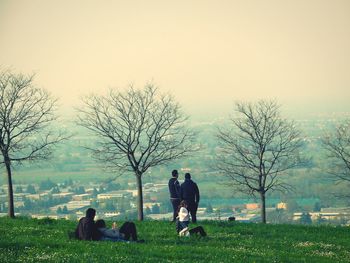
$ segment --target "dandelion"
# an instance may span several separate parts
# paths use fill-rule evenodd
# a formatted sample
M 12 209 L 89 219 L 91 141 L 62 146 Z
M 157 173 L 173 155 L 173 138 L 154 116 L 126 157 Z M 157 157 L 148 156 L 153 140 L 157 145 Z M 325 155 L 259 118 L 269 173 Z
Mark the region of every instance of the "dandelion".
M 294 247 L 308 247 L 315 246 L 315 243 L 308 241 L 304 242 L 300 242 L 294 245 Z
M 322 251 L 316 250 L 312 252 L 315 256 L 316 255 L 324 257 L 329 257 L 331 258 L 336 256 L 336 254 L 334 252 L 330 251 Z

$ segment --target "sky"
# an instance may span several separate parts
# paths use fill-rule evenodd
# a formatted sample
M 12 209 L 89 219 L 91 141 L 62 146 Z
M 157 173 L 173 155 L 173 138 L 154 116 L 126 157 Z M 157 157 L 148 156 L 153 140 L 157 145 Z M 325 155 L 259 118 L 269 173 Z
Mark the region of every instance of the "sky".
M 38 1 L 0 0 L 0 67 L 28 74 L 36 73 L 35 83 L 59 98 L 61 107 L 68 111 L 78 105 L 82 96 L 92 93 L 104 93 L 109 88 L 124 88 L 131 84 L 140 87 L 153 82 L 161 91 L 173 94 L 189 113 L 208 116 L 213 113 L 220 115 L 228 114 L 236 100 L 253 101 L 260 99 L 275 99 L 291 111 L 313 114 L 324 111 L 349 111 L 350 85 L 350 1 L 346 0 L 240 0 L 197 0 L 185 1 L 150 0 L 144 1 L 78 0 Z

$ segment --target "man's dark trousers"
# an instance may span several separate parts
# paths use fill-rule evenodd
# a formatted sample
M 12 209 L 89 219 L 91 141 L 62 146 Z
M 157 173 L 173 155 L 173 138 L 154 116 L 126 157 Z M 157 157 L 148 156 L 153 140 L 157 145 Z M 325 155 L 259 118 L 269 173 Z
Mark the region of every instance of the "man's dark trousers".
M 177 221 L 176 220 L 177 215 L 178 217 L 178 208 L 180 204 L 180 199 L 178 198 L 171 198 L 170 200 L 172 204 L 173 208 L 173 222 Z
M 195 223 L 196 223 L 197 219 L 196 220 L 196 215 L 198 207 L 198 203 L 197 203 L 193 200 L 186 200 L 186 201 L 188 205 L 187 210 L 188 208 L 189 213 L 191 214 L 192 222 Z

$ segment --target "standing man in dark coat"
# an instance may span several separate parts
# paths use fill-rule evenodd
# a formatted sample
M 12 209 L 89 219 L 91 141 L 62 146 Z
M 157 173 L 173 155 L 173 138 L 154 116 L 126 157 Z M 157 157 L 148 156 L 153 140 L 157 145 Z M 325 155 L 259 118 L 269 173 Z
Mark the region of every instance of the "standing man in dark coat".
M 180 196 L 181 200 L 185 200 L 186 201 L 188 205 L 187 209 L 191 215 L 192 221 L 194 223 L 196 223 L 196 215 L 200 198 L 199 190 L 197 184 L 191 180 L 191 176 L 190 173 L 186 173 L 185 176 L 185 180 L 181 185 L 180 192 Z
M 172 177 L 169 181 L 168 185 L 170 194 L 170 200 L 173 207 L 173 218 L 172 222 L 175 222 L 178 214 L 178 207 L 180 203 L 180 185 L 178 181 L 178 172 L 177 170 L 173 170 L 172 173 Z
M 98 240 L 98 238 L 94 236 L 96 232 L 94 218 L 96 214 L 96 210 L 92 208 L 88 208 L 86 212 L 86 216 L 80 219 L 77 227 L 75 231 L 75 236 L 77 239 L 84 240 Z

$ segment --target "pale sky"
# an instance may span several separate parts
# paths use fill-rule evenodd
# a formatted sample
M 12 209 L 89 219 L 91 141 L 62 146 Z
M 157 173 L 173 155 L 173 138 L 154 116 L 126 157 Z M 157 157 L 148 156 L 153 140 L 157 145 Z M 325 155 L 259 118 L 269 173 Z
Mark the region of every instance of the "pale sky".
M 138 88 L 149 82 L 155 82 L 163 92 L 171 92 L 190 112 L 200 112 L 204 114 L 219 108 L 229 109 L 235 100 L 254 100 L 262 98 L 272 98 L 292 107 L 311 112 L 322 109 L 350 111 L 347 102 L 350 98 L 350 0 L 254 0 L 170 1 L 163 0 L 131 1 L 93 1 L 85 0 L 31 1 L 0 0 L 0 65 L 25 73 L 36 73 L 36 84 L 49 90 L 60 99 L 62 106 L 67 109 L 78 104 L 80 96 L 93 92 L 101 93 L 112 87 L 123 88 L 132 83 Z

